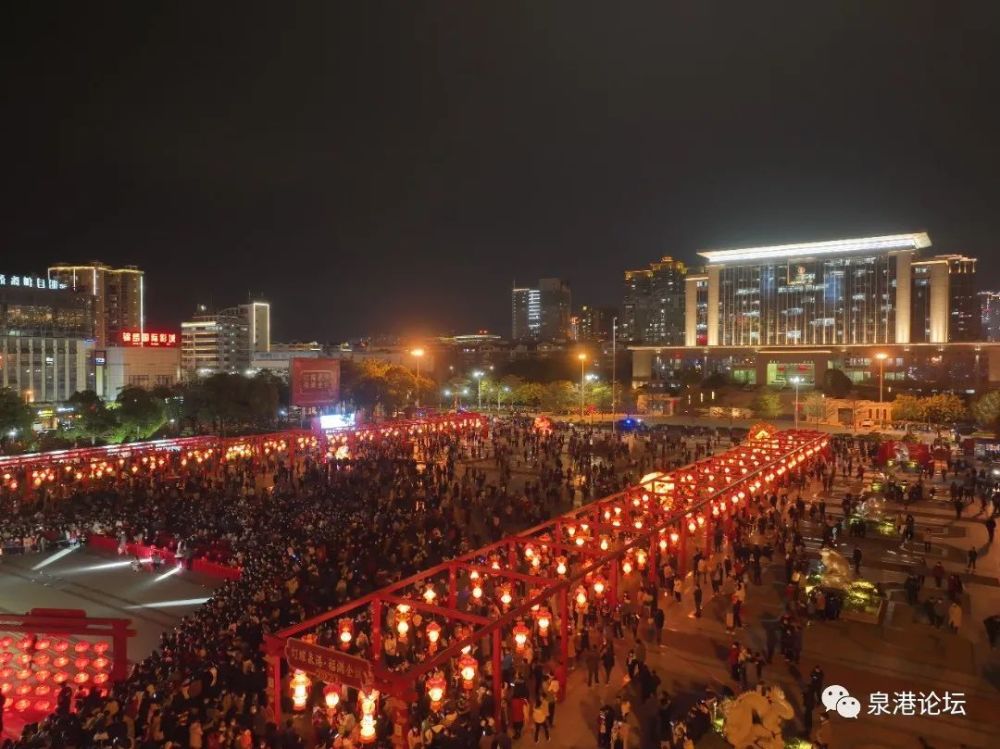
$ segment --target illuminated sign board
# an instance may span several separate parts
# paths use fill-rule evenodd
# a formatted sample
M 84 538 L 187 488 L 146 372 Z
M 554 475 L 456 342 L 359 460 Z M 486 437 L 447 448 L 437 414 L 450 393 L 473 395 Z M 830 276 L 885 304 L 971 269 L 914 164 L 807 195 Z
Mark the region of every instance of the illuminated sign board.
M 130 330 L 120 332 L 119 340 L 121 344 L 125 346 L 144 347 L 176 347 L 178 342 L 176 333 L 158 332 Z
M 0 274 L 0 286 L 20 287 L 27 288 L 55 290 L 66 289 L 67 285 L 54 279 L 47 279 L 39 277 L 29 276 Z

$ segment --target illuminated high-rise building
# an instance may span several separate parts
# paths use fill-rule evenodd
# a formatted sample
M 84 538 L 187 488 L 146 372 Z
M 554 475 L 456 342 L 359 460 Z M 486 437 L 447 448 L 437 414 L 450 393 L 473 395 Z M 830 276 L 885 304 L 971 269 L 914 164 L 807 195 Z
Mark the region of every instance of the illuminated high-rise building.
M 64 284 L 70 288 L 82 290 L 94 297 L 94 307 L 92 336 L 99 351 L 118 341 L 123 331 L 143 330 L 145 326 L 144 303 L 144 272 L 133 265 L 115 269 L 98 261 L 79 265 L 59 263 L 48 268 L 48 279 Z

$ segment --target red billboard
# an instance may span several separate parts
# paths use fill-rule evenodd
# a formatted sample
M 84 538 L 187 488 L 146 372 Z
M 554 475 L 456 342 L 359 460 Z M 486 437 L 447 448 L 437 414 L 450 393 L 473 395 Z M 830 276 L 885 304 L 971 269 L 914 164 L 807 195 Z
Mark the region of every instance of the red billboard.
M 297 357 L 291 359 L 290 381 L 291 385 L 291 405 L 301 407 L 314 407 L 331 405 L 339 401 L 340 360 L 328 358 L 311 358 Z
M 128 330 L 122 330 L 119 335 L 119 343 L 124 346 L 143 347 L 176 347 L 178 343 L 178 337 L 176 333 L 172 332 Z

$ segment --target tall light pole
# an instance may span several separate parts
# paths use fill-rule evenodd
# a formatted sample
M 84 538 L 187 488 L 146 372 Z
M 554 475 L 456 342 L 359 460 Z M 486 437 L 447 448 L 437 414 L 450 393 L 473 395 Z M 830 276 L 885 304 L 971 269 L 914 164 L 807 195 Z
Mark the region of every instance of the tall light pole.
M 501 409 L 501 393 L 510 393 L 510 387 L 506 386 L 502 387 L 498 386 L 497 391 L 497 413 L 499 417 Z
M 885 419 L 882 418 L 883 412 L 883 401 L 884 379 L 884 366 L 885 362 L 888 357 L 888 354 L 884 352 L 877 352 L 874 357 L 879 361 L 879 421 L 881 425 Z
M 794 427 L 797 431 L 799 420 L 799 385 L 802 381 L 802 377 L 798 376 L 792 376 L 789 380 L 793 383 L 795 396 L 794 397 Z
M 582 352 L 577 355 L 581 365 L 580 394 L 580 413 L 581 423 L 584 417 L 585 403 L 585 367 L 587 359 L 587 354 Z
M 415 404 L 418 409 L 420 406 L 420 364 L 425 352 L 423 348 L 418 347 L 411 350 L 410 353 L 415 359 L 416 363 L 415 368 L 416 375 L 415 386 Z
M 477 380 L 478 385 L 477 404 L 478 402 L 477 408 L 480 412 L 482 409 L 482 378 L 484 374 L 481 370 L 476 370 L 472 372 L 472 376 Z
M 616 430 L 616 339 L 617 316 L 612 318 L 612 390 L 611 399 L 612 421 L 612 435 L 614 435 Z

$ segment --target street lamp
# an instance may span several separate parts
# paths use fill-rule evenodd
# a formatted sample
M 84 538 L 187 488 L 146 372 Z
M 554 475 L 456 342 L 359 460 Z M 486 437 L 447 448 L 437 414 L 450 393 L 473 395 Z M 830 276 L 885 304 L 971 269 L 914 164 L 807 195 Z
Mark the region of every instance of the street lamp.
M 612 435 L 614 435 L 616 430 L 616 391 L 616 340 L 617 318 L 616 316 L 612 318 L 612 369 L 611 400 L 612 422 Z
M 416 371 L 415 392 L 415 404 L 419 409 L 420 403 L 420 364 L 425 352 L 423 348 L 418 347 L 411 350 L 410 354 L 415 358 L 416 362 L 415 371 Z
M 884 352 L 879 352 L 875 354 L 875 358 L 879 361 L 879 410 L 880 424 L 882 421 L 883 407 L 884 371 L 884 366 L 885 362 L 888 357 L 888 354 Z
M 511 390 L 509 386 L 497 387 L 497 413 L 499 417 L 501 407 L 501 393 L 510 393 Z
M 482 409 L 482 378 L 484 374 L 481 370 L 476 370 L 472 372 L 472 376 L 476 379 L 478 383 L 478 388 L 477 401 L 478 403 L 477 408 L 480 412 Z
M 795 395 L 794 402 L 794 428 L 798 430 L 799 412 L 799 386 L 803 379 L 801 376 L 793 376 L 788 379 L 793 383 Z
M 581 367 L 580 394 L 580 413 L 581 423 L 584 417 L 585 403 L 585 366 L 587 359 L 586 353 L 580 352 L 577 357 L 580 361 Z

